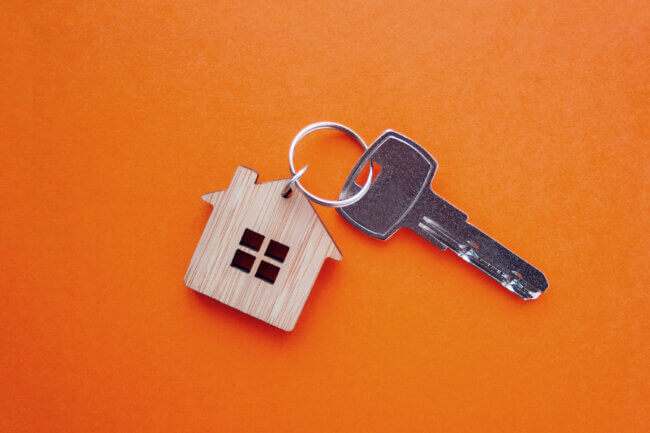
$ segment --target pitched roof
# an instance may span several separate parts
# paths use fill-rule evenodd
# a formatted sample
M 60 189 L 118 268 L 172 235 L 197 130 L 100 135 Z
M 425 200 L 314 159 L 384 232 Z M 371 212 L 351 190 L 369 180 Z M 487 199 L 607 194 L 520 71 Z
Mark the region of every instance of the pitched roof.
M 219 204 L 220 199 L 225 193 L 244 194 L 247 187 L 253 184 L 258 188 L 269 188 L 269 194 L 279 194 L 288 182 L 289 178 L 259 183 L 256 182 L 259 175 L 256 171 L 244 166 L 238 166 L 228 188 L 223 190 L 216 191 L 202 195 L 201 199 L 215 206 Z M 296 200 L 305 201 L 306 205 L 310 206 L 312 212 L 316 215 L 316 219 L 324 232 L 327 233 L 329 242 L 331 243 L 331 247 L 327 256 L 338 261 L 342 259 L 342 254 L 315 210 L 312 204 L 301 191 L 294 189 L 293 195 L 286 200 Z

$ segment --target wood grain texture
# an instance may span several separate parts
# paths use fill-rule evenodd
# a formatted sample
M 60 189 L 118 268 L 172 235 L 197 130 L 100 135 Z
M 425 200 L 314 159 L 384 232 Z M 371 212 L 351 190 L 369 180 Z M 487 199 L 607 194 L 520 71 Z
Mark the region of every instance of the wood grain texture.
M 287 331 L 293 329 L 325 259 L 330 258 L 341 261 L 342 255 L 307 198 L 297 189 L 289 198 L 282 198 L 281 193 L 288 179 L 284 179 L 257 184 L 258 173 L 241 165 L 236 171 L 228 189 L 202 195 L 203 200 L 213 205 L 213 209 L 193 256 L 185 277 L 185 284 L 191 288 L 254 317 Z M 265 257 L 264 253 L 272 239 L 290 247 L 286 259 L 281 263 Z M 255 277 L 255 272 L 262 259 L 281 268 L 275 281 L 271 283 Z M 257 257 L 249 274 L 231 265 L 234 254 L 239 249 Z M 246 228 L 264 235 L 264 240 L 258 252 L 239 244 Z

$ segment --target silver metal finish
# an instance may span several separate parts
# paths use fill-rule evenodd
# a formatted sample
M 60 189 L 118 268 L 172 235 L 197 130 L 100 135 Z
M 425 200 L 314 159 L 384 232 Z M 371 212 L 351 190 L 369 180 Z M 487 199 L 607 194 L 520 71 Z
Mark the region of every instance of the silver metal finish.
M 467 215 L 433 192 L 431 188 L 431 182 L 438 163 L 420 146 L 403 135 L 389 130 L 380 136 L 362 156 L 347 179 L 340 195 L 342 199 L 355 195 L 362 188 L 354 182 L 361 169 L 369 162 L 379 164 L 381 170 L 368 191 L 360 201 L 337 210 L 345 219 L 360 230 L 378 239 L 386 240 L 401 227 L 408 227 L 442 250 L 449 248 L 464 260 L 482 270 L 510 291 L 525 299 L 537 299 L 546 289 L 549 283 L 541 272 L 500 244 L 467 222 Z
M 299 179 L 302 175 L 298 176 L 295 169 L 294 162 L 295 147 L 306 135 L 314 131 L 322 129 L 334 129 L 343 132 L 352 138 L 367 151 L 368 147 L 362 139 L 352 130 L 340 124 L 333 122 L 318 122 L 307 126 L 300 131 L 295 137 L 290 145 L 289 156 L 290 171 L 293 177 L 291 178 L 290 183 L 295 185 L 312 201 L 324 206 L 337 208 L 350 205 L 362 199 L 371 186 L 373 173 L 372 164 L 369 168 L 368 177 L 363 187 L 346 198 L 338 200 L 327 200 L 319 197 L 311 193 L 304 188 Z M 306 171 L 306 167 L 301 170 L 302 172 Z
M 282 197 L 287 198 L 291 192 L 291 188 L 293 184 L 297 182 L 304 174 L 307 170 L 308 169 L 308 165 L 306 165 L 289 179 L 285 187 L 282 191 L 281 193 Z

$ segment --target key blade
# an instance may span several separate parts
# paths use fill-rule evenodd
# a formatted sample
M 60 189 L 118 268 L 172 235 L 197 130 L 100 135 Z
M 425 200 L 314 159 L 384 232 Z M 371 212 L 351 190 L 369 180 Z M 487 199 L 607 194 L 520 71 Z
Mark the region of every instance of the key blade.
M 379 169 L 379 173 L 362 199 L 352 205 L 337 209 L 342 216 L 356 228 L 369 235 L 382 240 L 388 239 L 395 231 L 404 225 L 403 220 L 407 217 L 417 198 L 423 191 L 429 188 L 437 166 L 436 161 L 416 143 L 401 134 L 388 130 L 381 135 L 369 148 L 357 163 L 345 183 L 339 198 L 344 199 L 358 192 L 361 187 L 355 181 L 361 171 L 369 161 L 373 163 L 373 169 Z
M 505 288 L 526 300 L 538 298 L 548 287 L 548 282 L 544 274 L 517 255 L 469 223 L 465 214 L 429 189 L 418 198 L 418 202 L 408 219 L 408 226 L 437 246 L 443 245 L 451 250 L 464 260 L 478 268 L 500 283 Z

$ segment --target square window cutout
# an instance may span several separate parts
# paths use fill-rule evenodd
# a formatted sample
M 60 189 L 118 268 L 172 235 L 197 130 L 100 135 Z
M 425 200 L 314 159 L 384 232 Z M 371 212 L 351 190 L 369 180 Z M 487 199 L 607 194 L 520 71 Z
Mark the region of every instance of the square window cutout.
M 289 250 L 289 247 L 274 240 L 271 240 L 266 250 L 265 255 L 281 262 L 284 262 Z
M 273 284 L 275 281 L 279 272 L 280 268 L 272 264 L 265 261 L 261 261 L 259 265 L 255 276 L 271 284 Z
M 240 245 L 248 247 L 258 252 L 264 240 L 264 236 L 256 232 L 246 228 L 240 241 Z
M 235 254 L 231 263 L 231 267 L 232 266 L 239 269 L 244 272 L 249 273 L 251 270 L 255 260 L 255 256 L 238 249 Z

